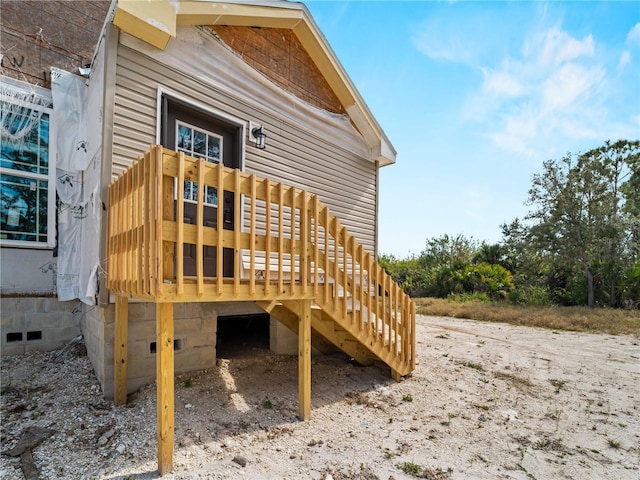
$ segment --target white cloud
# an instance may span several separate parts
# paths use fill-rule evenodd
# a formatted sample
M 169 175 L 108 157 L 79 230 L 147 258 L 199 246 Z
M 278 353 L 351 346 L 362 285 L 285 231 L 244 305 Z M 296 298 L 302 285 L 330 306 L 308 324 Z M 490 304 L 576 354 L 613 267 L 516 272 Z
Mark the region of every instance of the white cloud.
M 583 56 L 591 57 L 594 53 L 594 41 L 591 35 L 586 36 L 582 41 L 577 40 L 558 28 L 554 28 L 544 33 L 544 38 L 542 47 L 538 53 L 539 57 L 540 63 L 544 65 L 559 65 L 564 62 L 573 60 Z
M 626 40 L 628 44 L 636 45 L 640 45 L 640 22 L 639 22 L 635 24 L 635 25 L 629 32 L 627 36 Z
M 611 94 L 611 80 L 607 74 L 606 60 L 597 55 L 596 43 L 592 35 L 587 35 L 579 40 L 557 26 L 531 34 L 523 40 L 521 54 L 503 58 L 498 66 L 483 66 L 483 82 L 480 88 L 467 100 L 463 114 L 465 120 L 478 123 L 488 138 L 501 149 L 526 157 L 537 158 L 559 148 L 565 150 L 577 142 L 587 140 L 602 141 L 620 129 L 611 122 L 607 125 L 609 110 L 605 105 L 607 96 Z M 620 64 L 629 61 L 621 57 Z
M 516 77 L 509 72 L 501 71 L 495 71 L 487 68 L 483 68 L 484 80 L 483 88 L 487 93 L 495 95 L 503 95 L 509 97 L 517 97 L 524 93 L 524 87 Z
M 552 113 L 561 114 L 581 100 L 588 98 L 597 88 L 604 78 L 606 73 L 603 68 L 595 66 L 591 68 L 573 63 L 568 63 L 561 66 L 556 70 L 550 72 L 548 78 L 542 82 L 541 97 L 541 113 L 546 114 Z
M 501 45 L 505 37 L 509 34 L 510 26 L 494 9 L 481 8 L 477 5 L 467 8 L 469 4 L 462 6 L 454 4 L 449 4 L 436 11 L 427 19 L 416 24 L 412 37 L 412 43 L 417 50 L 433 60 L 465 64 L 476 67 L 482 63 L 485 58 L 496 55 L 496 45 Z M 487 30 L 486 25 L 492 25 L 492 30 Z M 471 16 L 469 8 L 474 12 Z
M 421 32 L 414 37 L 414 44 L 418 51 L 434 60 L 464 63 L 472 63 L 476 53 L 468 40 L 457 34 L 442 35 L 443 32 L 434 29 L 430 26 L 426 26 Z
M 630 51 L 627 50 L 623 51 L 621 55 L 617 66 L 618 70 L 622 70 L 625 66 L 631 62 L 631 56 Z

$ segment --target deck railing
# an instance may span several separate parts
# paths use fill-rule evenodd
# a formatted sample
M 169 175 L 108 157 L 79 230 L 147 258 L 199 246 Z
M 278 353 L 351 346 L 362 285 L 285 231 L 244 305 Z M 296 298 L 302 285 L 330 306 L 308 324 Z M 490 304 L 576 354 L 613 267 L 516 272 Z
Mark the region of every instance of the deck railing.
M 296 299 L 312 299 L 322 310 L 398 372 L 405 374 L 413 370 L 415 365 L 415 304 L 364 248 L 313 194 L 297 188 L 174 152 L 158 146 L 153 146 L 109 186 L 107 288 L 114 294 L 160 302 L 265 301 L 273 302 Z M 219 202 L 228 207 L 235 229 L 217 228 L 232 220 L 225 217 L 225 207 L 218 208 L 212 226 L 205 225 L 205 186 L 217 189 Z M 186 201 L 182 194 L 185 180 L 198 184 L 195 224 L 183 223 Z M 195 246 L 195 275 L 186 276 L 182 252 L 185 245 Z M 214 247 L 215 276 L 204 276 L 205 247 Z M 233 275 L 223 275 L 227 255 L 232 255 Z

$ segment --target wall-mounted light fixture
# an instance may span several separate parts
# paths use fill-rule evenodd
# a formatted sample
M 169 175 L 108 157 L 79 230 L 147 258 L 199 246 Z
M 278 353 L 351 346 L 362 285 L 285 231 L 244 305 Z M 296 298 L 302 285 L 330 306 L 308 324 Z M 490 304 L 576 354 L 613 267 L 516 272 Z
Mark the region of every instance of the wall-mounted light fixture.
M 250 125 L 250 129 L 252 140 L 256 143 L 256 147 L 262 149 L 266 149 L 266 143 L 267 135 L 262 125 L 257 126 L 252 123 Z

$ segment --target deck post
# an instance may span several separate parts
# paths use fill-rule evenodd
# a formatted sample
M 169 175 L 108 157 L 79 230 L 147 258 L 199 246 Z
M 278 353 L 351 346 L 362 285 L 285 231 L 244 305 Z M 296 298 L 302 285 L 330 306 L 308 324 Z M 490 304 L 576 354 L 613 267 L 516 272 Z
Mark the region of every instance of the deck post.
M 311 405 L 311 300 L 299 300 L 298 339 L 298 349 L 299 357 L 298 361 L 299 395 L 299 418 L 304 421 L 310 419 Z
M 174 433 L 174 318 L 173 303 L 156 303 L 156 329 L 157 333 L 156 342 L 157 388 L 157 430 L 158 452 L 158 468 L 160 475 L 170 472 L 173 468 Z
M 128 330 L 128 298 L 124 296 L 118 295 L 115 302 L 114 351 L 114 402 L 116 406 L 126 404 L 127 396 L 127 380 Z

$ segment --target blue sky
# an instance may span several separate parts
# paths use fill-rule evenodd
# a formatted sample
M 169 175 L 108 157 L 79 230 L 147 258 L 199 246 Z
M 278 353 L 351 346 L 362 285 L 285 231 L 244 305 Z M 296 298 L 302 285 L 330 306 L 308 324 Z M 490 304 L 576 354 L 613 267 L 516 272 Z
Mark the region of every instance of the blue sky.
M 542 161 L 600 146 L 606 139 L 640 139 L 640 2 L 589 1 L 555 2 L 316 1 L 304 1 L 333 49 L 397 151 L 397 164 L 381 169 L 379 251 L 403 257 L 422 252 L 427 238 L 459 234 L 494 243 L 501 240 L 500 225 L 525 214 L 529 208 L 524 204 L 533 174 L 541 171 Z

